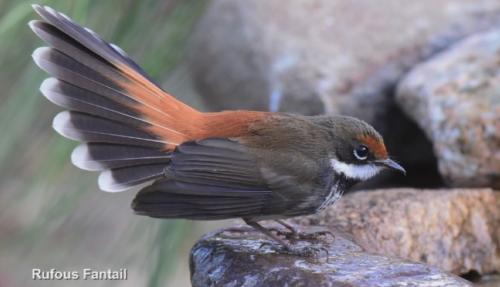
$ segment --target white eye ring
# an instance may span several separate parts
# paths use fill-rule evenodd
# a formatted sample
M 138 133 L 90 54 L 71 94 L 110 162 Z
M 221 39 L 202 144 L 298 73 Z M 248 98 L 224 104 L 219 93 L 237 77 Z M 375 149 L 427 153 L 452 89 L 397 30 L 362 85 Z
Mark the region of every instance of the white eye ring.
M 362 145 L 356 147 L 353 151 L 354 156 L 359 160 L 365 160 L 368 158 L 369 150 L 366 146 Z

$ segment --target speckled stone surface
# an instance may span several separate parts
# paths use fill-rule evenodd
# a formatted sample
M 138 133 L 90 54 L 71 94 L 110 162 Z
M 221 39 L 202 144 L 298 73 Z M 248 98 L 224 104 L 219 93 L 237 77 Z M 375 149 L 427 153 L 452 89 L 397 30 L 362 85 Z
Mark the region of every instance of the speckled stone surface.
M 321 225 L 340 229 L 352 235 L 354 241 L 368 251 L 373 253 L 423 262 L 457 274 L 465 274 L 471 272 L 486 274 L 500 272 L 500 192 L 485 188 L 481 189 L 449 189 L 427 190 L 404 188 L 369 191 L 363 191 L 347 194 L 337 203 L 320 214 L 296 219 L 296 223 L 307 225 Z
M 250 287 L 269 286 L 471 286 L 469 282 L 459 277 L 427 265 L 384 256 L 367 253 L 358 245 L 352 242 L 347 235 L 340 232 L 334 232 L 334 240 L 327 236 L 315 241 L 294 241 L 294 247 L 322 247 L 327 249 L 328 253 L 319 249 L 316 257 L 304 257 L 288 254 L 282 250 L 278 246 L 254 231 L 245 234 L 237 233 L 208 234 L 199 240 L 197 244 L 192 248 L 190 263 L 192 285 L 196 287 L 219 286 L 231 287 L 242 286 Z
M 500 189 L 500 30 L 490 30 L 467 38 L 440 54 L 414 68 L 399 85 L 397 96 L 398 103 L 425 132 L 432 142 L 437 159 L 440 173 L 451 186 L 487 186 Z

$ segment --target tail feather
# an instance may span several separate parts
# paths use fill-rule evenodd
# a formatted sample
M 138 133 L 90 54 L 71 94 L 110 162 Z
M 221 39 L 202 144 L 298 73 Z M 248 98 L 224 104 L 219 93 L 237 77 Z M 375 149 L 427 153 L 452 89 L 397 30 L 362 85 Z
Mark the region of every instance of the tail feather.
M 144 121 L 156 127 L 160 134 L 167 134 L 171 142 L 181 143 L 183 139 L 178 137 L 186 135 L 167 126 L 178 123 L 172 123 L 172 115 L 158 102 L 158 98 L 142 91 L 145 87 L 140 83 L 138 88 L 134 80 L 104 59 L 53 27 L 46 23 L 38 21 L 31 21 L 30 25 L 37 35 L 54 48 L 38 48 L 33 54 L 34 60 L 42 69 L 64 81 L 91 91 L 102 97 L 106 97 L 123 104 L 128 105 L 128 109 L 140 111 Z M 174 99 L 165 93 L 163 96 L 167 96 L 169 100 Z M 125 86 L 129 87 L 135 94 L 127 90 Z M 178 107 L 177 102 L 169 103 Z M 192 109 L 184 105 L 184 109 Z M 129 82 L 134 82 L 131 86 Z
M 162 151 L 136 146 L 95 143 L 89 143 L 87 144 L 82 144 L 75 148 L 71 156 L 71 160 L 76 166 L 86 170 L 97 171 L 101 171 L 107 169 L 111 169 L 134 166 L 138 165 L 157 164 L 164 163 L 166 166 L 170 161 L 171 155 Z
M 133 94 L 131 95 L 125 91 L 110 79 L 70 57 L 53 48 L 42 47 L 35 50 L 33 57 L 36 63 L 45 71 L 68 84 L 65 86 L 72 85 L 93 93 L 98 97 L 116 102 L 123 105 L 130 113 L 140 115 L 140 120 L 148 124 L 142 128 L 148 132 L 151 127 L 155 127 L 156 134 L 160 137 L 168 132 L 168 136 L 162 136 L 167 139 L 166 144 L 176 145 L 183 142 L 185 137 L 184 133 L 179 131 L 179 126 L 175 127 L 172 123 L 166 121 L 173 117 L 163 112 L 158 116 L 158 108 L 152 108 L 152 105 L 143 105 L 141 109 L 135 109 L 135 105 L 142 105 L 143 98 L 136 101 Z M 50 80 L 45 86 L 41 86 L 42 91 L 51 91 Z M 113 114 L 108 112 L 100 115 L 106 118 L 113 118 Z M 145 112 L 155 116 L 147 117 L 143 116 Z M 117 80 L 121 76 L 116 76 L 113 80 Z M 131 105 L 130 100 L 136 103 Z M 110 71 L 113 68 L 109 67 Z
M 34 3 L 33 7 L 38 14 L 46 21 L 62 33 L 69 37 L 97 55 L 110 62 L 115 64 L 120 63 L 125 63 L 133 68 L 144 77 L 151 81 L 142 69 L 120 49 L 116 49 L 111 45 L 99 37 L 96 33 L 89 29 L 81 26 L 64 14 L 57 11 L 47 6 L 41 6 Z
M 55 130 L 65 137 L 75 140 L 93 142 L 122 144 L 144 146 L 154 148 L 162 148 L 166 144 L 164 140 L 156 138 L 155 136 L 141 130 L 113 121 L 93 116 L 83 113 L 63 111 L 56 116 L 53 121 L 53 126 Z
M 132 126 L 138 126 L 148 124 L 137 113 L 131 110 L 124 105 L 95 93 L 56 79 L 57 78 L 47 78 L 41 85 L 40 90 L 46 98 L 55 104 L 67 109 L 114 120 L 119 122 L 126 123 Z
M 34 20 L 29 22 L 29 26 L 35 33 L 38 36 L 55 50 L 59 51 L 59 52 L 72 58 L 81 65 L 95 72 L 96 75 L 101 75 L 105 79 L 112 79 L 117 77 L 125 79 L 118 69 L 114 68 L 110 63 L 98 55 L 89 50 L 84 46 L 66 35 L 59 30 L 47 23 L 40 21 Z M 74 71 L 80 71 L 78 68 Z
M 164 176 L 165 172 L 166 164 L 146 164 L 148 165 L 143 165 L 119 168 L 103 171 L 98 178 L 98 185 L 102 190 L 110 192 L 117 192 L 129 189 L 129 188 Z
M 147 129 L 168 139 L 173 143 L 178 144 L 195 137 L 193 133 L 199 132 L 201 113 L 184 104 L 162 90 L 152 82 L 142 69 L 121 50 L 103 40 L 95 33 L 89 29 L 81 27 L 66 16 L 48 7 L 42 7 L 35 4 L 34 9 L 48 22 L 31 22 L 30 25 L 35 32 L 61 54 L 67 55 L 70 60 L 52 52 L 54 60 L 58 60 L 60 74 L 47 64 L 47 57 L 43 58 L 48 52 L 34 54 L 35 60 L 45 70 L 58 78 L 87 89 L 100 91 L 104 85 L 107 89 L 106 94 L 117 94 L 133 99 L 135 103 L 129 106 L 130 108 L 141 113 L 152 125 Z M 176 145 L 168 145 L 166 149 L 172 149 Z M 88 81 L 81 82 L 82 77 Z M 184 118 L 184 121 L 179 121 L 178 118 Z M 65 69 L 69 66 L 73 68 L 69 70 Z
M 120 90 L 119 86 L 112 81 L 93 70 L 55 49 L 47 47 L 41 47 L 34 51 L 32 56 L 35 62 L 40 68 L 56 78 L 60 80 L 89 91 L 106 98 L 124 104 L 133 104 L 134 100 L 129 98 L 124 92 Z

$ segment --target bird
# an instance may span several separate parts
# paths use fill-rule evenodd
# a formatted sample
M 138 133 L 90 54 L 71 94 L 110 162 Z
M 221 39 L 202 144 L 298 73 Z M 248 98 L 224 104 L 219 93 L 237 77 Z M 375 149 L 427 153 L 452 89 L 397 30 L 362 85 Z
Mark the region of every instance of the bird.
M 216 112 L 202 112 L 182 102 L 161 88 L 118 46 L 107 42 L 89 28 L 81 26 L 64 14 L 47 6 L 33 5 L 34 9 L 42 19 L 29 21 L 32 31 L 49 46 L 35 49 L 32 56 L 36 64 L 51 76 L 42 82 L 39 90 L 48 100 L 65 109 L 54 117 L 52 127 L 64 137 L 81 142 L 71 153 L 71 162 L 82 170 L 99 171 L 98 185 L 101 190 L 109 192 L 121 192 L 138 186 L 142 186 L 133 199 L 132 208 L 136 214 L 159 218 L 202 220 L 242 218 L 247 225 L 276 241 L 287 250 L 294 248 L 259 222 L 266 220 L 274 220 L 293 232 L 297 231 L 283 219 L 318 213 L 335 202 L 356 183 L 373 177 L 386 168 L 405 173 L 404 168 L 389 156 L 382 137 L 371 125 L 357 118 L 340 115 L 326 115 L 310 116 L 278 112 L 236 110 Z

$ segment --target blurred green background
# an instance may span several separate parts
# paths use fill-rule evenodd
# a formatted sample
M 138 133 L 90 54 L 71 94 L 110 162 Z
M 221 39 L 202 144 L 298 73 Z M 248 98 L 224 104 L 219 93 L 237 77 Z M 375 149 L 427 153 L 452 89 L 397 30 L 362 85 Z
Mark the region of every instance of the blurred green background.
M 129 206 L 135 191 L 113 194 L 99 192 L 97 185 L 97 174 L 79 170 L 70 164 L 70 152 L 76 144 L 59 136 L 51 128 L 52 118 L 59 109 L 42 97 L 38 89 L 41 81 L 48 76 L 36 67 L 31 58 L 32 51 L 43 44 L 28 28 L 27 21 L 40 18 L 32 10 L 30 1 L 0 0 L 0 129 L 3 133 L 0 137 L 0 287 L 9 286 L 189 286 L 188 259 L 190 247 L 202 233 L 214 228 L 216 224 L 160 220 L 135 216 Z M 103 38 L 120 46 L 167 90 L 191 105 L 201 109 L 200 102 L 192 87 L 184 60 L 186 42 L 206 3 L 198 0 L 158 1 L 87 0 L 83 1 L 43 1 L 38 3 L 48 5 L 66 14 L 100 34 Z M 31 276 L 32 268 L 65 270 L 127 268 L 129 273 L 128 281 L 32 281 Z

